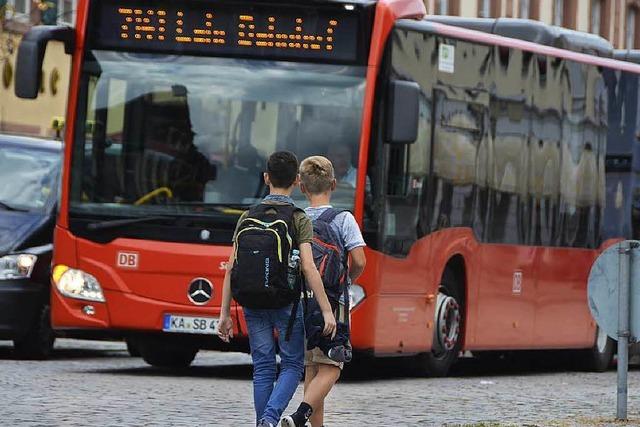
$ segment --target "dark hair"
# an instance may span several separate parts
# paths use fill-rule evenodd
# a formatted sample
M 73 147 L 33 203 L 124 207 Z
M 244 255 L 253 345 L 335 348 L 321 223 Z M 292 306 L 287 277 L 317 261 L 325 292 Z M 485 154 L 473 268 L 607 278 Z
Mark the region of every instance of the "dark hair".
M 288 151 L 280 151 L 272 154 L 269 158 L 267 164 L 267 172 L 272 185 L 277 188 L 288 188 L 292 186 L 296 179 L 299 165 L 297 157 L 292 153 Z

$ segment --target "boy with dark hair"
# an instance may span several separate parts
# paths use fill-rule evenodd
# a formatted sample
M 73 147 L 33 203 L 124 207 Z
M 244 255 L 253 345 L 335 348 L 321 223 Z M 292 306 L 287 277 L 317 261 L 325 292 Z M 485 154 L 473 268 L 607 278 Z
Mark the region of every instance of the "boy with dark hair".
M 253 207 L 240 217 L 234 236 L 234 243 L 223 285 L 222 302 L 218 336 L 227 343 L 233 336 L 233 324 L 230 313 L 231 294 L 243 308 L 249 335 L 249 340 L 254 367 L 253 384 L 257 426 L 275 427 L 291 399 L 303 374 L 304 352 L 304 328 L 302 314 L 302 305 L 298 304 L 301 291 L 290 283 L 287 269 L 295 249 L 299 251 L 300 269 L 311 289 L 316 293 L 324 321 L 324 334 L 329 336 L 335 334 L 336 322 L 324 290 L 322 280 L 314 264 L 311 246 L 313 235 L 312 223 L 305 213 L 295 207 L 290 195 L 299 182 L 297 157 L 289 152 L 276 152 L 269 157 L 264 180 L 270 189 L 270 193 L 261 204 Z M 278 331 L 277 342 L 281 359 L 281 371 L 276 383 L 276 340 L 274 331 Z M 277 243 L 277 249 L 268 247 Z
M 363 272 L 366 264 L 364 251 L 365 243 L 358 225 L 350 211 L 336 211 L 330 203 L 332 193 L 336 188 L 336 180 L 332 163 L 327 158 L 320 156 L 313 156 L 304 160 L 300 167 L 301 189 L 311 204 L 305 211 L 314 222 L 315 231 L 323 229 L 316 223 L 324 221 L 326 226 L 331 228 L 345 265 L 348 257 L 350 261 L 347 271 L 350 281 L 356 280 Z M 305 364 L 306 368 L 304 388 L 304 399 L 298 410 L 291 415 L 283 418 L 282 427 L 304 427 L 307 421 L 311 422 L 312 427 L 323 427 L 324 409 L 324 400 L 340 376 L 346 357 L 338 352 L 337 357 L 328 350 L 348 346 L 348 321 L 338 324 L 338 333 L 347 335 L 345 342 L 338 344 L 334 337 L 316 340 L 316 346 L 309 350 L 310 343 L 305 354 Z M 344 293 L 335 294 L 328 292 L 335 307 L 336 319 L 348 319 L 348 301 L 344 301 Z M 327 266 L 324 270 L 325 285 L 332 281 L 326 279 L 330 276 Z M 343 288 L 351 282 L 341 281 Z M 311 321 L 308 313 L 305 321 Z M 317 234 L 315 239 L 321 237 Z

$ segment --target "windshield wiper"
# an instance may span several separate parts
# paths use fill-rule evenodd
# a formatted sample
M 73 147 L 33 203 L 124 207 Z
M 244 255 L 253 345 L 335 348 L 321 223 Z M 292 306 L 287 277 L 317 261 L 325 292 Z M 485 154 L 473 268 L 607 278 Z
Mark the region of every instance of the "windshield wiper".
M 28 210 L 26 209 L 17 208 L 9 205 L 1 201 L 0 202 L 0 208 L 1 208 L 8 211 L 25 212 L 28 212 Z
M 168 206 L 188 206 L 208 208 L 221 209 L 229 209 L 248 210 L 254 204 L 232 203 L 217 203 L 195 202 L 177 202 L 173 203 L 169 203 Z
M 101 222 L 90 223 L 86 226 L 90 230 L 102 230 L 112 228 L 116 228 L 120 227 L 139 223 L 150 222 L 169 219 L 176 219 L 168 216 L 149 216 L 151 217 L 134 218 L 100 221 Z

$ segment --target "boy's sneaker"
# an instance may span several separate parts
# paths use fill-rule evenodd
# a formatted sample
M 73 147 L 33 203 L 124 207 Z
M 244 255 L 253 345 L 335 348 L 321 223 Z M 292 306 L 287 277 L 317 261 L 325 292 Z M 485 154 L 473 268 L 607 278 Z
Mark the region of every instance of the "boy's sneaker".
M 257 425 L 257 427 L 276 427 L 275 425 L 265 420 L 260 420 Z
M 281 419 L 281 427 L 304 427 L 312 414 L 313 411 L 310 405 L 303 401 L 298 408 L 292 415 L 286 416 Z
M 281 426 L 284 427 L 301 427 L 305 425 L 306 425 L 306 423 L 301 426 L 297 426 L 294 420 L 292 415 L 288 415 L 290 416 L 286 416 L 281 419 Z
M 342 363 L 349 362 L 352 360 L 352 350 L 348 347 L 341 345 L 330 348 L 327 355 L 331 360 Z

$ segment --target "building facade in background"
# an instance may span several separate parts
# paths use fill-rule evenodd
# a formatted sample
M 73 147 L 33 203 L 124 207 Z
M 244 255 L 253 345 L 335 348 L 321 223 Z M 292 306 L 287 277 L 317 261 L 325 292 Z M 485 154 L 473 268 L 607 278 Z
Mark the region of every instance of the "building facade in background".
M 0 0 L 0 133 L 7 133 L 51 137 L 59 136 L 65 111 L 70 71 L 70 56 L 66 55 L 62 43 L 54 42 L 49 45 L 45 58 L 39 98 L 33 101 L 18 99 L 14 93 L 17 51 L 22 36 L 32 25 L 49 24 L 61 24 L 74 25 L 74 13 L 76 0 L 36 0 Z
M 61 24 L 74 25 L 76 0 L 0 0 L 0 132 L 47 136 L 56 136 L 60 131 L 51 125 L 64 116 L 70 69 L 70 57 L 64 54 L 62 43 L 52 43 L 49 47 L 45 58 L 40 96 L 37 101 L 18 100 L 14 94 L 16 55 L 21 36 L 33 25 L 46 24 Z M 509 17 L 540 20 L 545 23 L 597 34 L 609 40 L 617 49 L 640 49 L 640 0 L 425 0 L 428 14 L 454 15 L 469 17 Z
M 600 35 L 608 40 L 618 49 L 629 49 L 640 48 L 640 0 L 424 0 L 429 14 L 455 15 L 469 17 L 508 17 L 539 20 L 547 24 L 560 26 L 576 30 Z

